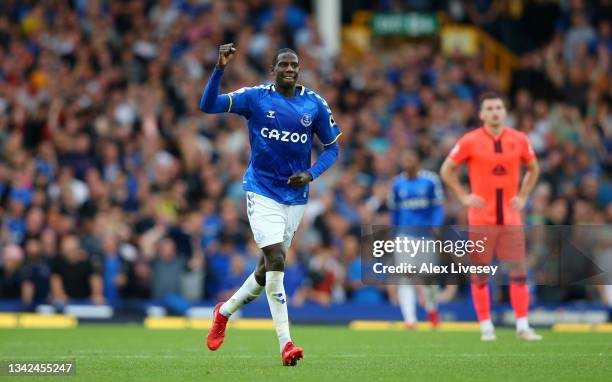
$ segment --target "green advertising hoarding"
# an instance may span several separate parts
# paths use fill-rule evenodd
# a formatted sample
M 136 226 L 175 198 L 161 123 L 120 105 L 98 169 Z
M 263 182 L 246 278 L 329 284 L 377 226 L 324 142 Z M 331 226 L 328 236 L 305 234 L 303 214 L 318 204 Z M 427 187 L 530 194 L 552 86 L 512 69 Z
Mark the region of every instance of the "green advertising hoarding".
M 439 28 L 438 20 L 435 14 L 427 13 L 384 13 L 382 14 L 375 14 L 372 19 L 372 30 L 375 35 L 392 35 L 415 36 L 423 36 L 435 34 Z

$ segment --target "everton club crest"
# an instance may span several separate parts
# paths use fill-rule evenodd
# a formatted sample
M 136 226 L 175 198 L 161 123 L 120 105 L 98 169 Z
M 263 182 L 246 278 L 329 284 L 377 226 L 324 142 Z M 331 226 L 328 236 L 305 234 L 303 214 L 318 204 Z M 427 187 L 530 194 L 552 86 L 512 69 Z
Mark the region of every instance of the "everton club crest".
M 303 113 L 301 119 L 301 124 L 305 127 L 309 127 L 312 123 L 312 118 L 311 114 L 307 113 Z

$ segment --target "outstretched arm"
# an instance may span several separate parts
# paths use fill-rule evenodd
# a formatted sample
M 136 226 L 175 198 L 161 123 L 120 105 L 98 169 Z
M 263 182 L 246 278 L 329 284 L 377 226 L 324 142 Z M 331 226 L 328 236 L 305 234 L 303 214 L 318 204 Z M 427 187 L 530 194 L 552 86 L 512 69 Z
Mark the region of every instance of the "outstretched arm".
M 200 108 L 203 112 L 210 113 L 222 113 L 230 111 L 231 103 L 231 98 L 227 95 L 219 95 L 220 91 L 220 84 L 224 69 L 235 53 L 236 49 L 233 47 L 233 43 L 221 45 L 219 49 L 219 55 L 217 63 L 209 81 L 201 97 L 200 104 Z

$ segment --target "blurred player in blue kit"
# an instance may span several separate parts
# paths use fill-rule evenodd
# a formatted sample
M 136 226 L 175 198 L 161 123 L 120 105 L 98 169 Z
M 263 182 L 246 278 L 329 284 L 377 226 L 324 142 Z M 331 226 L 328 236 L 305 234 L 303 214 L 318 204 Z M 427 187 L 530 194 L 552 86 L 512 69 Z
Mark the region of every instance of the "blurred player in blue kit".
M 398 237 L 407 237 L 412 240 L 431 239 L 434 235 L 434 227 L 443 225 L 444 219 L 444 210 L 443 205 L 444 195 L 440 180 L 435 173 L 421 168 L 421 157 L 418 151 L 408 150 L 403 153 L 401 160 L 402 172 L 393 180 L 387 203 L 391 213 L 391 222 L 394 234 Z M 439 323 L 438 303 L 439 297 L 439 285 L 412 285 L 417 283 L 416 278 L 403 277 L 398 280 L 397 293 L 398 300 L 406 328 L 410 329 L 416 326 L 417 286 L 425 306 L 429 320 L 433 327 L 437 327 Z M 421 252 L 412 257 L 409 255 L 396 253 L 395 259 L 397 263 L 405 262 L 414 264 L 419 268 L 422 263 L 438 264 L 439 260 L 439 254 Z M 453 286 L 449 286 L 445 291 L 445 295 L 457 289 Z M 431 284 L 432 279 L 425 279 L 424 283 Z
M 248 218 L 256 242 L 263 252 L 256 269 L 234 295 L 225 302 L 217 304 L 214 310 L 214 321 L 207 338 L 207 344 L 210 350 L 217 350 L 223 343 L 228 318 L 241 307 L 257 298 L 265 288 L 267 298 L 279 341 L 283 365 L 294 366 L 303 356 L 303 350 L 293 344 L 290 336 L 286 294 L 283 286 L 285 256 L 303 214 L 308 197 L 309 184 L 334 164 L 338 157 L 338 139 L 341 133 L 333 118 L 327 102 L 315 92 L 296 82 L 300 69 L 298 56 L 293 50 L 285 48 L 278 51 L 274 57 L 271 70 L 274 77 L 274 83 L 242 88 L 228 94 L 220 94 L 220 83 L 225 68 L 236 52 L 236 48 L 231 43 L 220 46 L 217 64 L 201 97 L 200 109 L 207 113 L 235 113 L 247 118 L 251 151 L 249 165 L 243 180 L 243 188 L 246 192 Z M 311 166 L 311 152 L 315 134 L 325 147 L 318 160 Z

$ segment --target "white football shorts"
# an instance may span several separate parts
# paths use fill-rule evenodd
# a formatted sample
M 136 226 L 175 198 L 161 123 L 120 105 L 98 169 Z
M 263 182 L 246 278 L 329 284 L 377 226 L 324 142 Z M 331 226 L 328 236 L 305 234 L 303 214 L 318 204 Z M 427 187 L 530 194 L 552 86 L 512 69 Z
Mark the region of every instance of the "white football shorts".
M 282 243 L 285 251 L 289 248 L 290 244 L 302 218 L 306 205 L 288 205 L 282 204 L 270 198 L 249 191 L 246 193 L 247 203 L 247 213 L 251 229 L 258 247 L 262 248 L 273 244 Z

